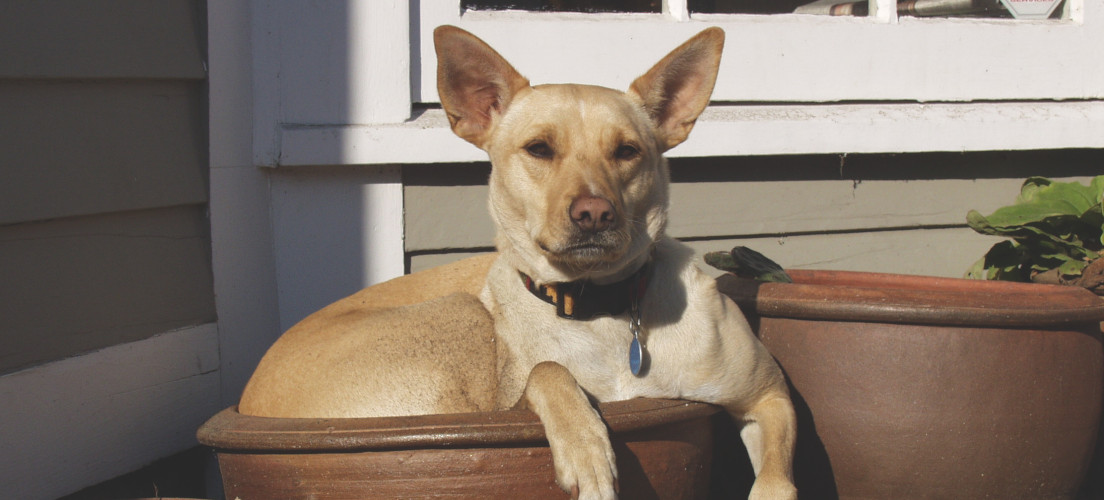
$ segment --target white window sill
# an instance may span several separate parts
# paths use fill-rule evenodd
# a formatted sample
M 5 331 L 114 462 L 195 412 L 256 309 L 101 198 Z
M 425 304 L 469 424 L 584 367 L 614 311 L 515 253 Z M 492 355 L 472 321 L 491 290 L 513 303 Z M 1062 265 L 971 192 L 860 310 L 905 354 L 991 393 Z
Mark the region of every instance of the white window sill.
M 1104 100 L 1081 100 L 1077 101 L 944 103 L 723 105 L 711 106 L 701 117 L 688 141 L 670 151 L 668 157 L 685 157 L 849 153 L 897 153 L 939 151 L 1019 150 L 1104 147 Z M 451 134 L 443 111 L 431 108 L 406 123 L 375 125 L 311 125 L 285 124 L 280 127 L 278 166 L 442 163 L 486 161 L 486 154 Z

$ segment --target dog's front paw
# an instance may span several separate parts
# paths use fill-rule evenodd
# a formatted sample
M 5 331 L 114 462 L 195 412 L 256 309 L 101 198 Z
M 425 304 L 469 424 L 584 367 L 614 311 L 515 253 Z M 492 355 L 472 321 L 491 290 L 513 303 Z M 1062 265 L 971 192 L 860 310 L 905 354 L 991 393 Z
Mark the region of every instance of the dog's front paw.
M 616 489 L 617 474 L 615 457 L 606 427 L 592 408 L 587 416 L 585 425 L 579 425 L 563 432 L 549 432 L 549 440 L 558 486 L 580 500 L 611 500 L 617 498 Z
M 759 476 L 754 483 L 748 498 L 750 500 L 796 500 L 798 497 L 796 487 L 789 481 L 783 478 L 771 478 Z

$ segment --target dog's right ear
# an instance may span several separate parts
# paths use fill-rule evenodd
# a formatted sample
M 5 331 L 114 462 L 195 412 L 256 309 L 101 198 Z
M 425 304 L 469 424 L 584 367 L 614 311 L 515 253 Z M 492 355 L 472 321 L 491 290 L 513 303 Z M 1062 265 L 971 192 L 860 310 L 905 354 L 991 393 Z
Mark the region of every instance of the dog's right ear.
M 529 86 L 528 80 L 517 72 L 507 61 L 486 43 L 463 29 L 445 25 L 434 29 L 434 40 L 437 57 L 437 85 L 441 103 L 449 119 L 453 131 L 460 137 L 482 148 L 493 125 L 518 91 Z

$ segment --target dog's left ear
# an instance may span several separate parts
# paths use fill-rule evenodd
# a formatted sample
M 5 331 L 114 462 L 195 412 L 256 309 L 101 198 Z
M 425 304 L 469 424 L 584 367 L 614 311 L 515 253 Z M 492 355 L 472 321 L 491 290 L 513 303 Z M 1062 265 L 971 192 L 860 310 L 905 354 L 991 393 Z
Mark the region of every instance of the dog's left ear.
M 660 137 L 660 147 L 666 150 L 678 145 L 687 138 L 698 116 L 708 105 L 717 75 L 725 38 L 724 31 L 716 26 L 701 32 L 671 52 L 647 72 L 632 83 L 628 93 L 639 98 L 648 113 L 656 124 Z

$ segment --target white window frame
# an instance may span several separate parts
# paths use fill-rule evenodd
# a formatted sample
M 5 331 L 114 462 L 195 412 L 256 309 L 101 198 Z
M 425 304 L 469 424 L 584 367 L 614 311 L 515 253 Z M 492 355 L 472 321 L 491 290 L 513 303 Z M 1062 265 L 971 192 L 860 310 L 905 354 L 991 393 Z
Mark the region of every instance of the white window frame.
M 1104 44 L 1104 0 L 1068 0 L 1062 19 L 1040 21 L 897 17 L 893 0 L 872 0 L 873 16 L 858 18 L 799 15 L 688 15 L 683 0 L 667 0 L 662 14 L 595 14 L 503 12 L 462 12 L 458 0 L 422 0 L 416 13 L 405 2 L 349 2 L 348 60 L 326 61 L 328 26 L 317 12 L 283 3 L 254 2 L 254 15 L 261 24 L 255 80 L 255 162 L 266 166 L 460 162 L 485 160 L 481 152 L 452 136 L 439 109 L 411 112 L 412 104 L 436 102 L 432 28 L 441 24 L 456 24 L 484 38 L 535 83 L 573 81 L 623 88 L 671 48 L 706 26 L 722 26 L 729 35 L 713 105 L 689 141 L 671 152 L 672 156 L 848 153 L 1104 147 L 1104 66 L 1092 52 Z M 295 80 L 294 75 L 317 75 L 342 64 L 349 73 L 344 79 Z
M 1104 94 L 1102 72 L 1071 72 L 1071 65 L 1089 63 L 1092 49 L 1075 50 L 1089 36 L 1100 42 L 1102 31 L 1085 22 L 1085 7 L 1102 8 L 1098 0 L 1070 0 L 1067 19 L 1035 21 L 1018 20 L 896 17 L 896 1 L 874 0 L 876 14 L 868 17 L 841 17 L 806 15 L 776 15 L 688 14 L 685 1 L 665 2 L 668 12 L 657 14 L 597 14 L 458 11 L 458 0 L 422 0 L 420 10 L 420 83 L 414 101 L 436 102 L 432 29 L 440 24 L 453 24 L 472 31 L 492 45 L 534 82 L 587 82 L 621 89 L 669 50 L 708 25 L 724 27 L 728 35 L 722 67 L 712 99 L 725 102 L 948 101 L 1094 98 Z

